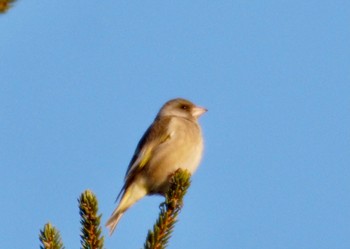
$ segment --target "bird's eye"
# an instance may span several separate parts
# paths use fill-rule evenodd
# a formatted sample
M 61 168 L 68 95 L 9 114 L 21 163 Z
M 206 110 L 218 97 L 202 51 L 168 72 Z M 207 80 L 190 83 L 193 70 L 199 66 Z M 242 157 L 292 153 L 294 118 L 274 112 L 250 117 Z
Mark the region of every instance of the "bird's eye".
M 181 105 L 181 109 L 186 110 L 188 109 L 188 106 L 186 105 Z

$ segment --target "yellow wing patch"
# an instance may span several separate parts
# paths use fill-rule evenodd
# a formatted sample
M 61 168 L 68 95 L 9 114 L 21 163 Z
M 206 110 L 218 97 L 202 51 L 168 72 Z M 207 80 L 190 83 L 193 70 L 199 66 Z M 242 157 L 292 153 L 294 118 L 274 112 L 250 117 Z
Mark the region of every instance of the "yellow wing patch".
M 141 168 L 145 166 L 148 162 L 150 159 L 152 155 L 153 147 L 155 146 L 150 146 L 144 153 L 144 154 L 140 162 L 138 167 Z M 171 134 L 168 134 L 164 136 L 160 139 L 160 144 L 164 143 L 165 142 L 171 138 Z
M 151 157 L 151 154 L 152 148 L 150 148 L 146 150 L 144 154 L 142 159 L 139 164 L 139 168 L 141 168 L 145 166 Z

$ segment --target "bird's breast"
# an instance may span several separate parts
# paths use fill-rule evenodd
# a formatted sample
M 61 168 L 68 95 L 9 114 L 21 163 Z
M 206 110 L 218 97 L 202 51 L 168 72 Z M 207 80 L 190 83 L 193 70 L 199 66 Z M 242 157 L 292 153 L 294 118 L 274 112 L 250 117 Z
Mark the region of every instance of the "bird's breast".
M 150 188 L 157 188 L 157 185 L 162 185 L 168 178 L 168 176 L 180 168 L 188 170 L 192 174 L 196 171 L 201 159 L 203 150 L 203 141 L 200 127 L 197 123 L 183 119 L 178 119 L 174 118 L 169 124 L 168 133 L 170 135 L 169 139 L 156 147 L 148 166 L 147 174 L 150 180 L 150 184 L 155 186 Z

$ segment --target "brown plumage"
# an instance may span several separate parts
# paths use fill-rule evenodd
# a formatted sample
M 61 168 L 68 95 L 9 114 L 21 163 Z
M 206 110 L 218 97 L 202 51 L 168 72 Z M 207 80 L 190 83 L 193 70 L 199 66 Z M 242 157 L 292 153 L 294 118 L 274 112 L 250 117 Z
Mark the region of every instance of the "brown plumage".
M 147 130 L 139 142 L 126 173 L 124 185 L 117 198 L 121 197 L 118 205 L 109 219 L 106 224 L 112 234 L 118 222 L 126 210 L 145 195 L 156 194 L 164 195 L 168 188 L 168 176 L 180 168 L 187 169 L 191 174 L 195 171 L 199 164 L 202 155 L 203 147 L 203 141 L 200 127 L 197 121 L 199 116 L 207 111 L 205 108 L 199 107 L 187 100 L 179 98 L 168 101 L 163 105 L 151 126 Z

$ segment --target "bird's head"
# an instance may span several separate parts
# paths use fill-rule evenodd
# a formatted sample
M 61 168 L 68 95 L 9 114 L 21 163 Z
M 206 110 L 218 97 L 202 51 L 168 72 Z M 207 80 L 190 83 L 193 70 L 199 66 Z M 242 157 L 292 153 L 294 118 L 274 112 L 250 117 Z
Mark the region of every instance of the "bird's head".
M 200 116 L 206 112 L 207 112 L 207 109 L 202 107 L 197 106 L 191 102 L 185 99 L 179 98 L 166 102 L 160 110 L 157 116 L 158 117 L 172 116 L 181 117 L 192 120 L 197 120 Z

